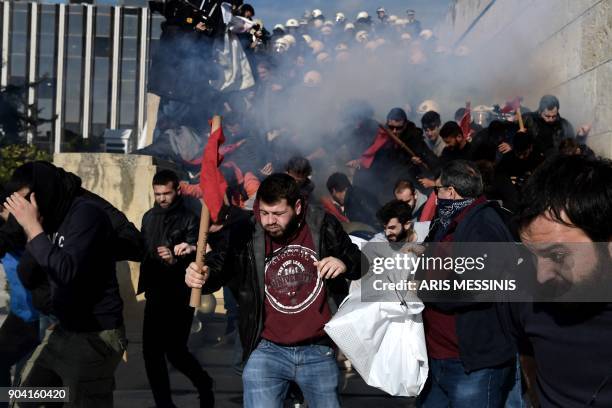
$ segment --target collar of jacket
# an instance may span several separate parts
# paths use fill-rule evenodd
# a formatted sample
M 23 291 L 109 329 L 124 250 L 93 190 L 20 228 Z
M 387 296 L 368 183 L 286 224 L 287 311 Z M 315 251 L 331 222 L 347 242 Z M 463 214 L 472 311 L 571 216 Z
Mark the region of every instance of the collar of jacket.
M 477 207 L 482 205 L 487 204 L 487 200 L 485 196 L 480 196 L 469 205 L 462 210 L 454 217 L 445 231 L 442 241 L 454 241 L 454 234 L 458 225 Z
M 253 246 L 258 285 L 261 298 L 265 297 L 264 286 L 265 264 L 265 232 L 261 226 L 260 222 L 256 222 L 255 231 L 253 237 Z M 312 235 L 314 245 L 317 250 L 317 255 L 321 256 L 321 231 L 325 214 L 323 211 L 316 207 L 309 205 L 306 210 L 306 223 L 308 226 Z

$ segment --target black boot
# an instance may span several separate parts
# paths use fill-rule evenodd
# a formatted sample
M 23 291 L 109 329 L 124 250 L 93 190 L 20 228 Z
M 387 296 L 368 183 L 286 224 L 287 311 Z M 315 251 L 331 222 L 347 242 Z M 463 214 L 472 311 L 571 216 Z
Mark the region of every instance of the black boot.
M 213 381 L 211 377 L 206 374 L 205 373 L 205 377 L 201 380 L 197 386 L 197 389 L 199 394 L 200 404 L 200 408 L 214 408 L 215 401 L 213 389 Z

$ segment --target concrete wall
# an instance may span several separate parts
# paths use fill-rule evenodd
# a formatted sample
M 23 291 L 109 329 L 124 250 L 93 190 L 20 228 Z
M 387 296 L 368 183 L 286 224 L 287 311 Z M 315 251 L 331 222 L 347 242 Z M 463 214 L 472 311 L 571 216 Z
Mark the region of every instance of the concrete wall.
M 576 127 L 589 122 L 593 125 L 588 144 L 599 154 L 612 158 L 612 0 L 496 0 L 460 44 L 472 49 L 486 52 L 496 47 L 508 47 L 510 53 L 518 48 L 527 51 L 523 54 L 517 52 L 517 58 L 524 58 L 524 73 L 537 76 L 538 80 L 534 86 L 516 90 L 516 95 L 524 95 L 527 106 L 536 107 L 540 96 L 549 92 L 559 97 L 561 104 L 561 114 L 572 122 Z M 455 0 L 447 17 L 446 28 L 450 30 L 451 41 L 459 39 L 479 14 L 490 4 L 491 0 Z
M 139 228 L 143 214 L 153 206 L 154 200 L 150 183 L 159 167 L 169 167 L 166 163 L 158 162 L 151 157 L 145 156 L 114 154 L 61 153 L 54 155 L 54 164 L 81 177 L 83 183 L 83 187 L 101 196 L 125 213 L 129 220 Z M 144 307 L 144 296 L 135 296 L 138 280 L 139 264 L 131 262 L 118 262 L 117 267 L 117 275 L 124 304 L 124 315 L 128 337 L 131 342 L 140 342 Z

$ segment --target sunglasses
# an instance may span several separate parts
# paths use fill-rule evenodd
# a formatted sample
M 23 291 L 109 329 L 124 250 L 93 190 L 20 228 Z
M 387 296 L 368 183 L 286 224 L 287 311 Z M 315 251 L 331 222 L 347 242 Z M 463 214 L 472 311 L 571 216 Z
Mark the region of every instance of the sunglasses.
M 398 126 L 387 125 L 387 127 L 391 130 L 402 130 L 405 126 L 406 125 Z
M 431 188 L 433 189 L 435 194 L 437 195 L 439 194 L 439 190 L 443 188 L 447 188 L 447 189 L 453 186 L 440 186 L 436 185 Z

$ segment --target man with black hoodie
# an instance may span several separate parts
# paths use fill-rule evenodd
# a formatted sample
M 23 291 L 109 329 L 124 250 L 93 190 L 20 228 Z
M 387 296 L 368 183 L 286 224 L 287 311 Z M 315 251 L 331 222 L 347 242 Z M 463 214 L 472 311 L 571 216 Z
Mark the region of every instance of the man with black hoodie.
M 145 243 L 145 251 L 141 265 L 138 293 L 145 293 L 146 299 L 143 328 L 143 352 L 146 371 L 157 408 L 176 407 L 172 402 L 170 384 L 166 362 L 166 357 L 171 364 L 190 379 L 199 392 L 201 407 L 212 407 L 214 403 L 211 379 L 188 349 L 187 344 L 193 316 L 193 308 L 189 306 L 189 290 L 183 282 L 184 269 L 194 258 L 198 234 L 198 217 L 187 209 L 178 191 L 179 181 L 178 177 L 172 170 L 160 170 L 153 178 L 153 188 L 155 199 L 155 206 L 145 213 L 142 220 L 142 232 Z
M 114 243 L 115 235 L 111 221 L 98 202 L 83 192 L 79 179 L 48 163 L 37 162 L 25 164 L 14 171 L 11 181 L 15 191 L 3 204 L 23 229 L 27 240 L 26 251 L 47 275 L 50 286 L 52 310 L 59 320 L 59 324 L 44 340 L 27 363 L 23 373 L 21 387 L 63 386 L 69 387 L 71 404 L 80 407 L 107 407 L 113 405 L 114 372 L 126 347 L 126 343 L 122 312 L 123 306 L 116 277 Z
M 206 292 L 213 292 L 233 278 L 239 287 L 240 321 L 239 329 L 246 363 L 243 373 L 244 406 L 248 408 L 281 406 L 291 381 L 297 382 L 309 406 L 339 407 L 338 388 L 339 375 L 332 343 L 323 330 L 324 325 L 330 320 L 334 304 L 347 293 L 346 279 L 360 279 L 362 255 L 335 218 L 312 206 L 308 207 L 295 180 L 287 174 L 273 174 L 263 181 L 258 191 L 254 210 L 255 218 L 223 229 L 229 237 L 226 244 L 213 249 L 206 257 L 206 267 L 202 269 L 192 262 L 187 270 L 185 280 L 191 288 L 202 288 Z

